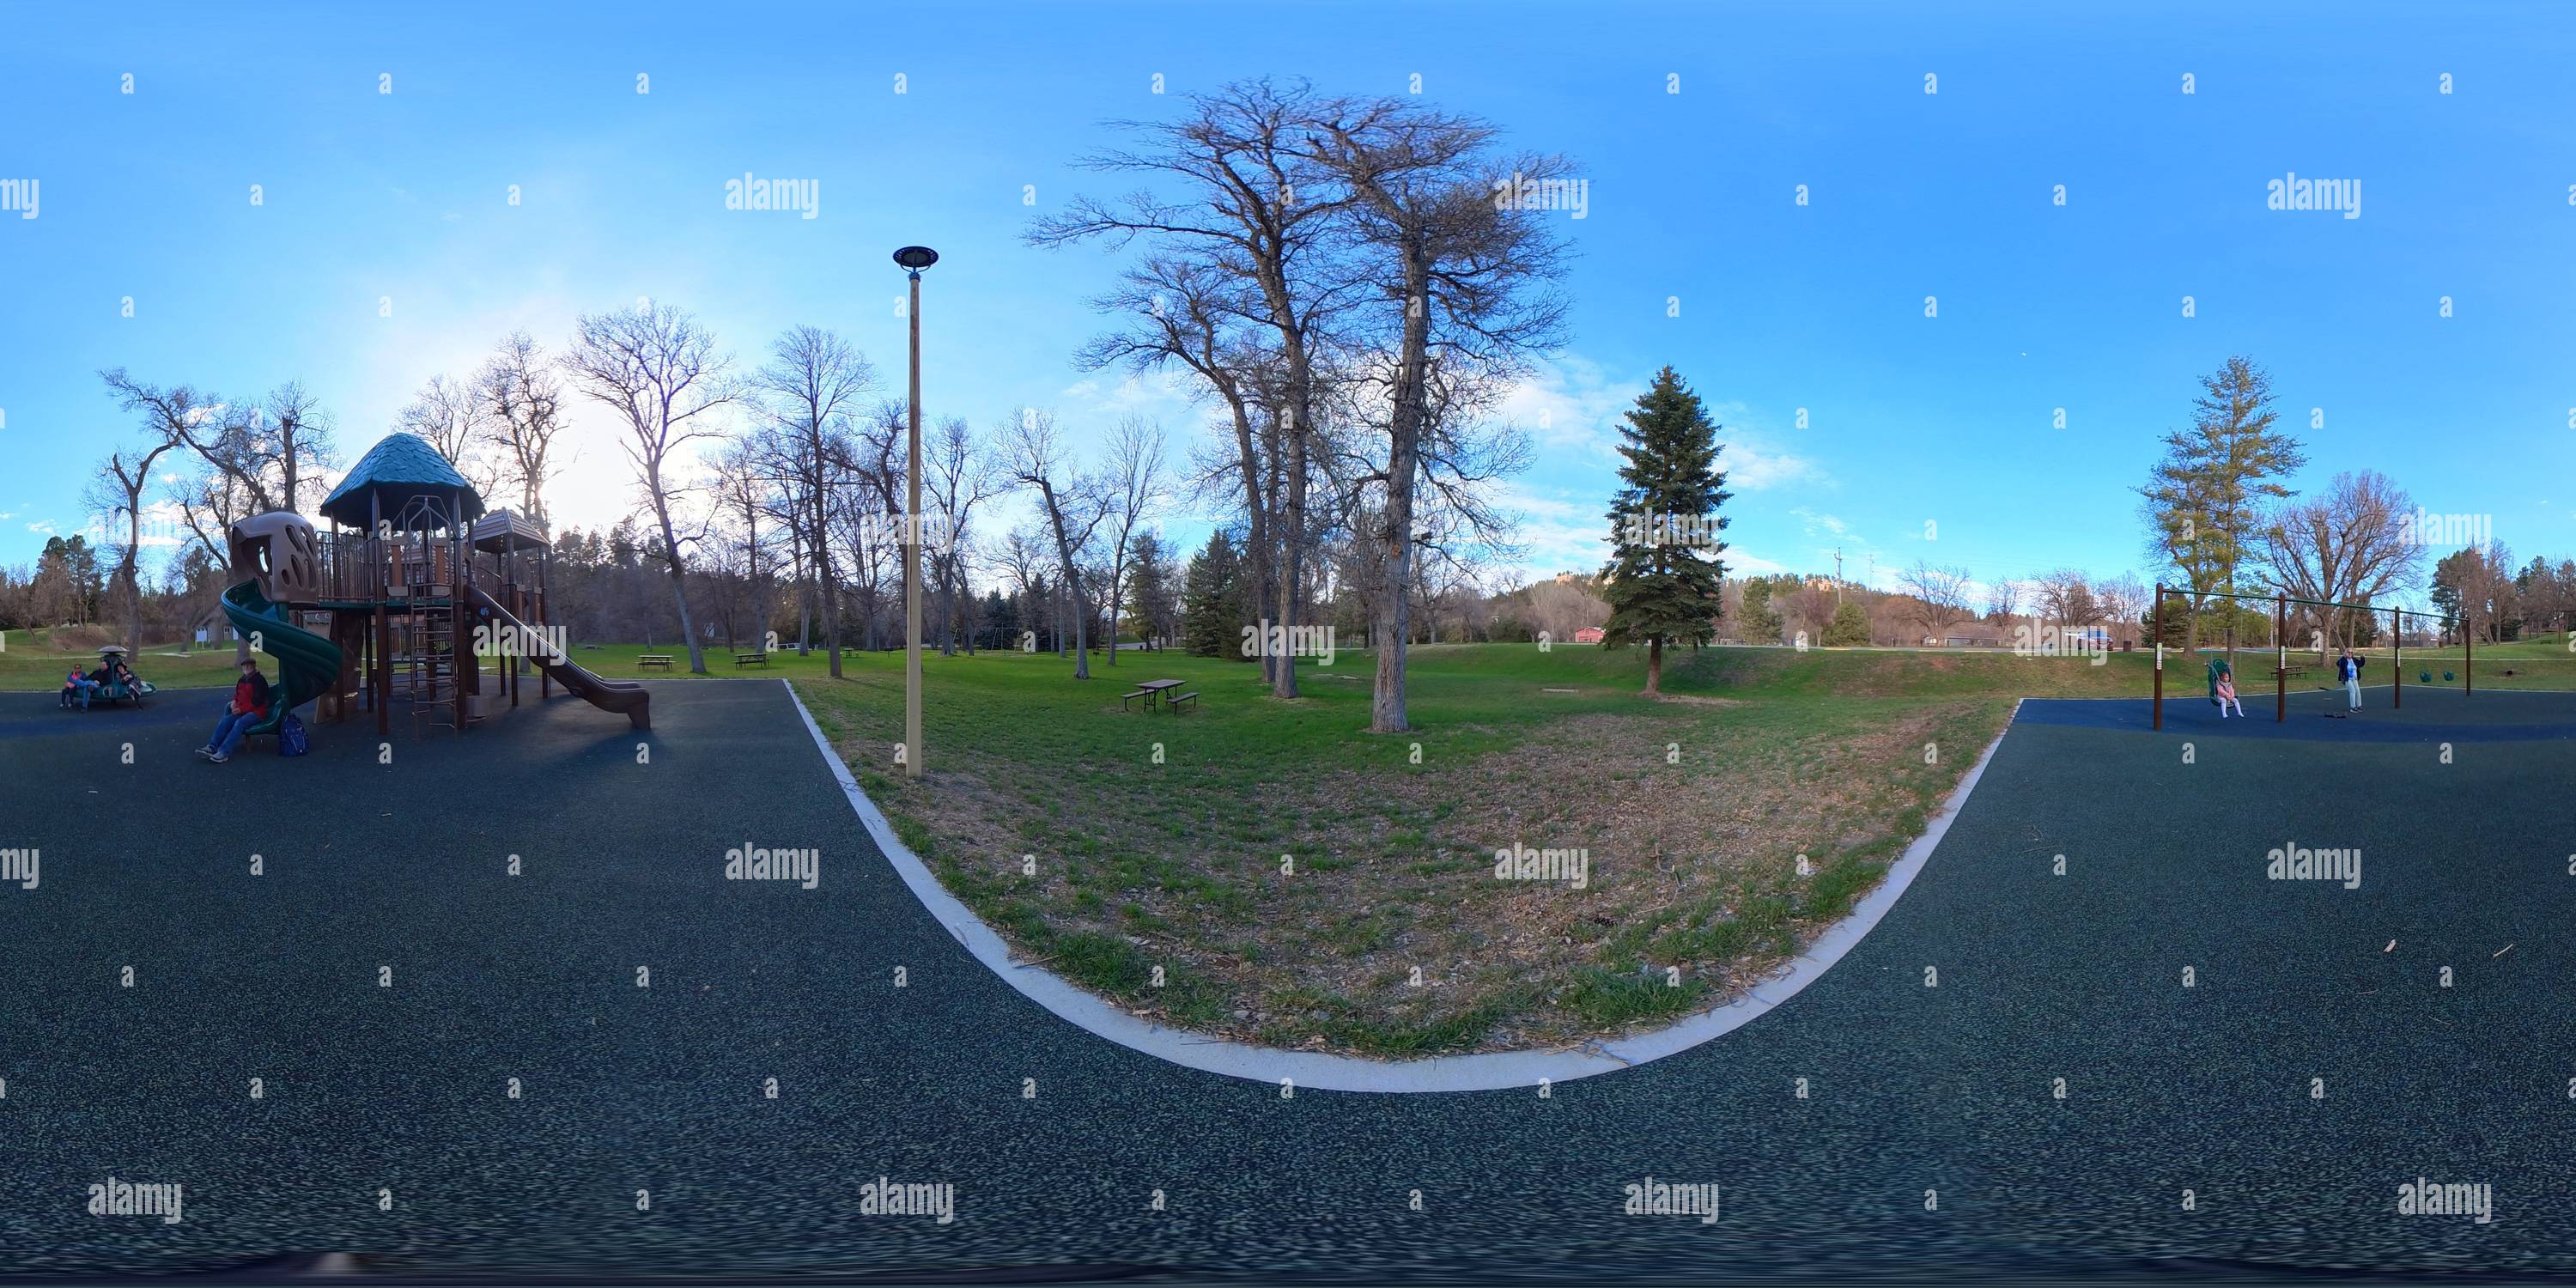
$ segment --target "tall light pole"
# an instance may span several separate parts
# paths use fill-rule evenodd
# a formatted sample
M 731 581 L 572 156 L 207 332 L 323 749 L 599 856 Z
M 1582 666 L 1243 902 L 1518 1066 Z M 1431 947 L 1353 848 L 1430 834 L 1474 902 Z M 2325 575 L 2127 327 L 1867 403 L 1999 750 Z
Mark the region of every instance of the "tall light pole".
M 907 246 L 893 253 L 894 261 L 908 272 L 909 284 L 910 359 L 907 494 L 904 547 L 906 614 L 906 777 L 919 778 L 924 773 L 921 580 L 920 571 L 922 449 L 921 445 L 920 308 L 920 271 L 938 262 L 937 252 L 922 246 Z

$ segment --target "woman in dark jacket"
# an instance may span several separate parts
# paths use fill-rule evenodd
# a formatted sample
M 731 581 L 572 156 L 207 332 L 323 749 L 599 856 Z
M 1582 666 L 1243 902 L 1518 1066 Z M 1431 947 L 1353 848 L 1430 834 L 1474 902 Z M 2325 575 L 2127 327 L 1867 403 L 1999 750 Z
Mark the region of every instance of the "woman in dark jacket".
M 198 754 L 214 763 L 225 763 L 238 747 L 249 727 L 267 716 L 270 702 L 270 686 L 259 670 L 255 658 L 245 658 L 239 663 L 241 676 L 206 747 L 199 749 Z

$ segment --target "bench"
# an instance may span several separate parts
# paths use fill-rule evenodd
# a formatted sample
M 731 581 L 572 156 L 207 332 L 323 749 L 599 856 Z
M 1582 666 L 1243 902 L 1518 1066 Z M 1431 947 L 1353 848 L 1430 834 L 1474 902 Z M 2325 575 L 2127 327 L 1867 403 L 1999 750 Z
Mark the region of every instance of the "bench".
M 1174 695 L 1167 699 L 1167 705 L 1177 714 L 1185 705 L 1194 702 L 1200 695 L 1196 691 Z
M 666 671 L 670 670 L 674 659 L 674 655 L 654 654 L 641 654 L 637 660 L 638 669 L 658 669 Z
M 1150 708 L 1153 695 L 1151 691 L 1140 689 L 1128 693 L 1122 694 L 1120 698 L 1122 711 L 1126 710 L 1131 700 L 1141 698 L 1147 699 Z
M 734 661 L 737 668 L 750 664 L 756 664 L 764 666 L 768 664 L 770 656 L 766 651 L 753 651 L 751 652 L 739 652 L 734 655 Z

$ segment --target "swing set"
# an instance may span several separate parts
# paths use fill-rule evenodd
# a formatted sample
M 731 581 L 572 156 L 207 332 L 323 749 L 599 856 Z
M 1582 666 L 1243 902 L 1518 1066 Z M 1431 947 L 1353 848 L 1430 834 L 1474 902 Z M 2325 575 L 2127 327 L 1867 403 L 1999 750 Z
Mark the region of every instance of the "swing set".
M 2385 612 L 2391 616 L 2391 652 L 2395 686 L 2391 707 L 2402 707 L 2404 622 L 2408 616 L 2435 620 L 2439 639 L 2438 615 L 2419 610 L 2311 600 L 2276 593 L 2270 597 L 2232 592 L 2202 591 L 2156 584 L 2150 627 L 2155 648 L 2152 728 L 2163 728 L 2165 639 L 2163 603 L 2168 595 L 2190 600 L 2222 599 L 2259 601 L 2268 598 L 2275 607 L 2273 641 L 2276 653 L 2276 723 L 2286 722 L 2288 665 L 2286 631 L 2287 608 L 2291 605 L 2356 612 L 2367 616 Z M 2467 656 L 2463 666 L 2464 692 L 2474 692 L 2474 632 L 2461 633 Z M 2232 613 L 2228 626 L 2228 653 L 2234 653 Z

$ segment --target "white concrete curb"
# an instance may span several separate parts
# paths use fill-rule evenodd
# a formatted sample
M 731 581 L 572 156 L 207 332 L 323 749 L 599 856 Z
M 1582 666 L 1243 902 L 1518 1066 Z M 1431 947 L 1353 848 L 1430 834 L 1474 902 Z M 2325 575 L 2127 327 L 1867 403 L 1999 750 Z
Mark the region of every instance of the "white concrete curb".
M 1850 915 L 1821 934 L 1782 973 L 1752 988 L 1744 998 L 1658 1029 L 1579 1050 L 1490 1053 L 1397 1062 L 1267 1048 L 1172 1029 L 1141 1018 L 1036 966 L 1015 962 L 1005 941 L 948 891 L 899 838 L 830 744 L 788 680 L 780 680 L 863 825 L 917 899 L 979 962 L 1046 1010 L 1093 1035 L 1189 1068 L 1273 1084 L 1291 1080 L 1299 1088 L 1392 1093 L 1481 1091 L 1568 1081 L 1636 1066 L 1710 1041 L 1755 1020 L 1812 983 L 1854 947 L 1893 907 L 1929 859 L 2009 729 L 2013 718 L 1981 754 L 1916 840 Z

